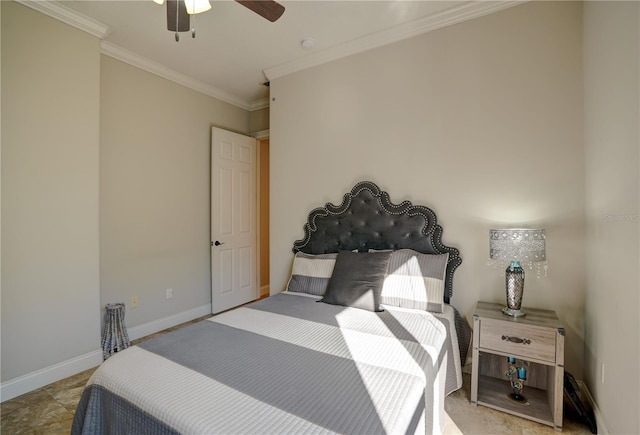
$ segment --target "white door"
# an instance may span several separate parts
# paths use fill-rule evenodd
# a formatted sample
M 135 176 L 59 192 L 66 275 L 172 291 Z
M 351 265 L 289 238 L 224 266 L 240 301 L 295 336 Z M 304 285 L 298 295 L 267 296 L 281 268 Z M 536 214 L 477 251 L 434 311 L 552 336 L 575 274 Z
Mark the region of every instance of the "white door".
M 212 310 L 214 314 L 259 298 L 257 282 L 257 232 L 256 209 L 257 205 L 256 188 L 256 141 L 252 138 L 214 127 L 212 131 L 211 162 L 211 232 Z

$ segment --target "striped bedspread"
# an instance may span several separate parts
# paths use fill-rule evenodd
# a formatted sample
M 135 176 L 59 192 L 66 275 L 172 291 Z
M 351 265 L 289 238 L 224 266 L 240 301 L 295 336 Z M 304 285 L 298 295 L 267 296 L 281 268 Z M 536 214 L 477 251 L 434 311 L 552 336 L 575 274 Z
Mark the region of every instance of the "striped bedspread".
M 116 354 L 102 364 L 88 382 L 76 411 L 72 434 L 128 433 L 147 434 L 175 433 L 194 434 L 330 433 L 356 434 L 440 432 L 444 424 L 444 396 L 462 386 L 460 358 L 452 308 L 448 306 L 442 316 L 420 311 L 387 307 L 381 313 L 318 303 L 316 297 L 302 294 L 281 293 L 145 342 Z

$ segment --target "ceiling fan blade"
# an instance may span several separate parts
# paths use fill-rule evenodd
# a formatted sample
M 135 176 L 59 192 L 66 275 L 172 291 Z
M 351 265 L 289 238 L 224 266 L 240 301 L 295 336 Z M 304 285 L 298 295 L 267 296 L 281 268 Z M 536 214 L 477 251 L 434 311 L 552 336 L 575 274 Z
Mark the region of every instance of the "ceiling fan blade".
M 236 0 L 236 1 L 249 9 L 265 18 L 271 22 L 274 22 L 280 18 L 284 12 L 285 8 L 280 4 L 275 1 L 271 0 Z
M 190 30 L 190 18 L 187 12 L 184 0 L 167 0 L 166 4 L 167 10 L 167 28 L 169 31 L 180 32 L 185 32 Z M 176 15 L 178 16 L 176 21 Z

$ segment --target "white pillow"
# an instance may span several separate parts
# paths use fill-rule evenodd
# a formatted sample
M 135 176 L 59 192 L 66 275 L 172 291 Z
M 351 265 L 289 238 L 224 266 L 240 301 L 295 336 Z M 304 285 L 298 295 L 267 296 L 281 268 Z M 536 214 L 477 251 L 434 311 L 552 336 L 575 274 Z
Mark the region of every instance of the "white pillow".
M 297 252 L 294 258 L 291 276 L 287 285 L 287 291 L 305 293 L 313 295 L 323 296 L 333 272 L 338 253 L 323 254 L 315 255 Z
M 449 254 L 424 254 L 408 249 L 400 249 L 392 253 L 383 285 L 381 295 L 381 303 L 384 305 L 438 312 L 444 311 L 444 295 L 446 271 Z

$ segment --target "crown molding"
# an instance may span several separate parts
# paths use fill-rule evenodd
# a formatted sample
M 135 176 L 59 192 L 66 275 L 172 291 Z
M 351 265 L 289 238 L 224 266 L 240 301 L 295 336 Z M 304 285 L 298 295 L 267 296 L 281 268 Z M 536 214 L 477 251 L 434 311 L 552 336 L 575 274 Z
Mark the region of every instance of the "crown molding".
M 189 76 L 171 69 L 159 63 L 158 63 L 106 41 L 101 41 L 101 52 L 106 55 L 141 69 L 158 76 L 174 82 L 204 94 L 218 99 L 248 111 L 257 110 L 255 106 L 240 99 L 235 96 Z
M 28 7 L 51 17 L 90 34 L 103 40 L 110 32 L 110 28 L 105 24 L 77 12 L 76 11 L 53 0 L 14 0 L 18 3 Z
M 337 46 L 329 48 L 296 60 L 268 68 L 263 71 L 269 81 L 286 75 L 369 50 L 445 27 L 453 25 L 524 3 L 529 0 L 509 0 L 507 1 L 470 1 L 435 14 L 431 15 L 353 40 Z
M 249 103 L 234 96 L 211 86 L 205 83 L 178 72 L 104 40 L 110 33 L 110 27 L 74 10 L 54 0 L 15 0 L 16 2 L 42 13 L 101 39 L 101 53 L 119 60 L 207 95 L 218 99 L 248 111 L 258 110 L 269 106 L 269 99 L 264 99 Z
M 385 45 L 485 15 L 523 3 L 530 0 L 509 0 L 505 1 L 471 1 L 451 8 L 434 15 L 396 26 L 310 55 L 290 62 L 264 69 L 265 76 L 270 80 Z M 88 33 L 101 39 L 101 53 L 161 77 L 223 101 L 248 111 L 254 111 L 269 107 L 269 98 L 248 102 L 226 92 L 113 44 L 105 41 L 111 30 L 107 25 L 80 13 L 54 0 L 14 0 L 21 4 Z
M 250 105 L 250 111 L 260 110 L 261 109 L 268 108 L 270 104 L 269 102 L 269 98 L 265 98 L 252 102 Z

